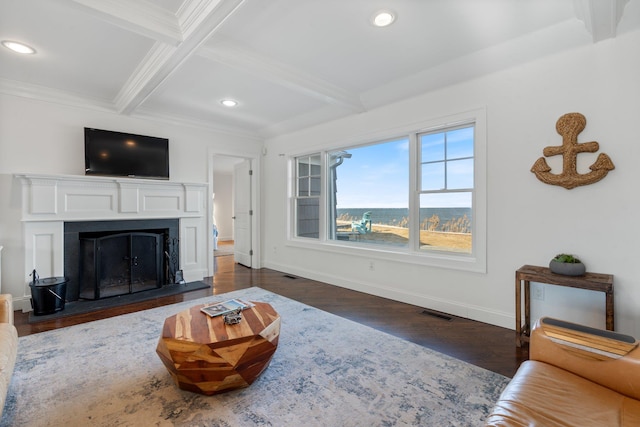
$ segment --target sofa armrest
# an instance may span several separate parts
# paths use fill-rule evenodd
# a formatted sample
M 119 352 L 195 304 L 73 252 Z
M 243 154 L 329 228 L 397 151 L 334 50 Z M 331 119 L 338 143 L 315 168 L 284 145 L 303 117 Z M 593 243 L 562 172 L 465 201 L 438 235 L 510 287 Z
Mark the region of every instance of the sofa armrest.
M 639 342 L 632 337 L 614 332 L 587 327 L 551 318 L 541 318 L 535 324 L 531 334 L 530 351 L 530 359 L 547 363 L 575 374 L 634 399 L 640 399 L 640 351 Z
M 12 294 L 0 294 L 0 323 L 5 323 L 14 324 L 14 316 L 12 300 Z

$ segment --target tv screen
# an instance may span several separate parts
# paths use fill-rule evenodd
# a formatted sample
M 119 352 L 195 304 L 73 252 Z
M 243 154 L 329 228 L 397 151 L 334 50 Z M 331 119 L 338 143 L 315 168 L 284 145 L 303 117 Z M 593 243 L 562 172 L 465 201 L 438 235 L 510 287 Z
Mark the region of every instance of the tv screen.
M 162 179 L 169 179 L 169 168 L 168 139 L 90 128 L 85 128 L 85 175 L 94 175 Z

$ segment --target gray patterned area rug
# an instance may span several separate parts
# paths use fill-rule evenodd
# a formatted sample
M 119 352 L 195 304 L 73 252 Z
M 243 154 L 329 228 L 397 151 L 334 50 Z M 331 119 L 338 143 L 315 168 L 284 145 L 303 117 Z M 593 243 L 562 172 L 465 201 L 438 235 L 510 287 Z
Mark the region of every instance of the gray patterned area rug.
M 480 426 L 508 381 L 507 378 L 406 341 L 258 288 L 247 289 L 27 336 L 19 338 L 19 354 L 1 422 L 2 426 L 266 426 Z M 268 368 L 250 387 L 214 396 L 200 395 L 178 389 L 155 352 L 165 318 L 194 305 L 235 298 L 268 302 L 281 314 L 282 322 L 279 346 Z

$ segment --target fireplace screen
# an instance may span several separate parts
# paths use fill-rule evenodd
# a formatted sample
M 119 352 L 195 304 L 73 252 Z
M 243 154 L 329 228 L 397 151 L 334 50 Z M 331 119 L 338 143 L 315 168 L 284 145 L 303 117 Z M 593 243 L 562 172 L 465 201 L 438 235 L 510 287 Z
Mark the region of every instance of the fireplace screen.
M 80 276 L 80 298 L 87 299 L 97 299 L 143 291 L 162 287 L 162 274 L 163 234 L 139 232 L 128 232 L 92 238 L 80 238 L 81 269 Z

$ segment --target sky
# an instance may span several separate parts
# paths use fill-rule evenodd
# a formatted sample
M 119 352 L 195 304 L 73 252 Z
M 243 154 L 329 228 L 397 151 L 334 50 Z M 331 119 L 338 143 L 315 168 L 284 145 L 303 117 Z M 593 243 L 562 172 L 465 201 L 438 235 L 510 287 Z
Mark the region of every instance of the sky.
M 409 138 L 402 138 L 385 143 L 366 146 L 344 150 L 351 154 L 351 158 L 345 158 L 343 164 L 337 167 L 337 191 L 338 209 L 349 208 L 409 208 Z M 452 194 L 422 195 L 421 202 L 423 206 L 428 203 L 429 207 L 471 207 L 470 193 L 456 193 Z M 450 157 L 454 153 L 459 156 L 472 154 L 472 143 L 473 129 L 469 128 L 447 133 L 447 146 Z M 473 161 L 463 160 L 449 163 L 450 185 L 454 182 L 472 183 L 472 177 L 467 166 Z M 434 144 L 434 139 L 425 137 L 425 148 Z
M 408 168 L 409 146 L 409 139 L 402 139 L 388 143 L 345 150 L 353 156 L 345 159 L 343 164 L 337 167 L 337 190 L 338 208 L 383 208 L 393 207 L 408 208 L 408 194 L 409 172 Z

